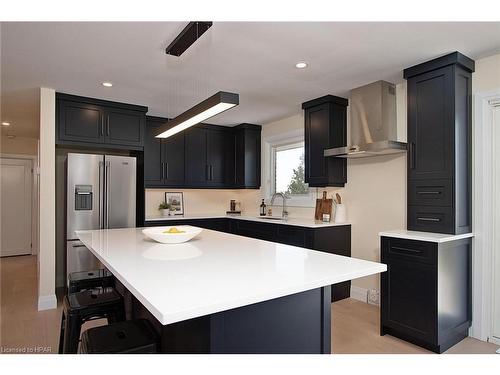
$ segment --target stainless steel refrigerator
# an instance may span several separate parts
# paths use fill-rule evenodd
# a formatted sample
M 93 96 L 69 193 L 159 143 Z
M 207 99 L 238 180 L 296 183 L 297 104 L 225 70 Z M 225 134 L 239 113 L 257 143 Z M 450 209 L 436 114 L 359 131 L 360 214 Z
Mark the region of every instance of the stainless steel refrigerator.
M 93 255 L 78 239 L 74 231 L 78 230 L 136 227 L 136 158 L 123 156 L 85 154 L 69 153 L 67 159 L 67 228 L 66 232 L 67 246 L 67 275 L 72 272 L 91 270 L 101 266 L 98 261 Z

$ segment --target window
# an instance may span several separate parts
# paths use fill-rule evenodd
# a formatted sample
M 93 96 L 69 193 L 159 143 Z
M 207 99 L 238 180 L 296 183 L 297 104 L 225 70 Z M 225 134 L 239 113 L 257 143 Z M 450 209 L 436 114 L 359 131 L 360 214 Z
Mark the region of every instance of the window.
M 264 139 L 264 174 L 265 178 L 264 189 L 264 197 L 269 201 L 274 193 L 279 192 L 286 193 L 289 198 L 287 201 L 287 206 L 311 207 L 315 207 L 316 192 L 315 188 L 309 188 L 305 182 L 304 147 L 304 134 L 302 129 L 297 129 L 292 131 L 268 137 Z
M 305 196 L 309 194 L 309 189 L 307 184 L 304 179 L 304 142 L 303 142 L 284 145 L 275 145 L 272 149 L 273 170 L 272 183 L 272 193 L 279 192 L 286 193 L 290 196 Z

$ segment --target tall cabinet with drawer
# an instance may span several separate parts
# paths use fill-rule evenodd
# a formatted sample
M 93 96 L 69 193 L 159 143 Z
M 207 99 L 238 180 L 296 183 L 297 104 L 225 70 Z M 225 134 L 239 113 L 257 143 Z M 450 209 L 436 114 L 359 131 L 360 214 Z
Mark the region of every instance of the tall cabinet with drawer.
M 395 231 L 400 233 L 383 233 L 381 240 L 381 260 L 388 265 L 388 271 L 381 276 L 381 334 L 390 334 L 439 353 L 444 351 L 466 337 L 471 323 L 471 156 L 471 83 L 474 61 L 459 53 L 455 52 L 404 70 L 404 76 L 408 81 L 407 92 L 408 98 L 408 188 L 407 231 Z
M 404 70 L 404 77 L 407 81 L 408 109 L 408 195 L 407 225 L 410 230 L 455 234 L 469 233 L 471 229 L 471 95 L 472 73 L 474 69 L 474 61 L 459 53 L 455 52 L 428 62 L 414 66 Z

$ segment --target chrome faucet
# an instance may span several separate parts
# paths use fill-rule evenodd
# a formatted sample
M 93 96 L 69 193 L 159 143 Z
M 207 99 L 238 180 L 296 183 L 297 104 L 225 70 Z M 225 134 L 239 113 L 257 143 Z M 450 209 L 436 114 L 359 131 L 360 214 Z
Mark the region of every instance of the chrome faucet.
M 282 209 L 282 217 L 285 221 L 287 219 L 288 215 L 288 213 L 286 203 L 286 199 L 290 199 L 289 198 L 285 193 L 277 192 L 275 193 L 274 193 L 271 199 L 270 205 L 273 206 L 275 198 L 278 196 L 282 198 L 283 202 Z

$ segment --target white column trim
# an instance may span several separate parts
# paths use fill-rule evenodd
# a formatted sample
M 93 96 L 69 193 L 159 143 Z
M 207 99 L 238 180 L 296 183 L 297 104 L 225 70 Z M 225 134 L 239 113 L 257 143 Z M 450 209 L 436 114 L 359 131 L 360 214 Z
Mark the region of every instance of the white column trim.
M 38 296 L 38 311 L 40 311 L 52 309 L 56 309 L 57 307 L 57 299 L 55 294 L 51 295 L 43 296 Z
M 494 201 L 493 182 L 493 166 L 495 148 L 493 146 L 493 131 L 491 117 L 491 111 L 493 100 L 500 100 L 500 90 L 475 94 L 474 103 L 475 107 L 473 134 L 474 145 L 473 146 L 473 230 L 474 234 L 472 256 L 472 325 L 470 331 L 470 336 L 487 342 L 491 334 L 493 279 L 493 242 L 494 238 L 493 217 L 494 213 L 492 206 Z

